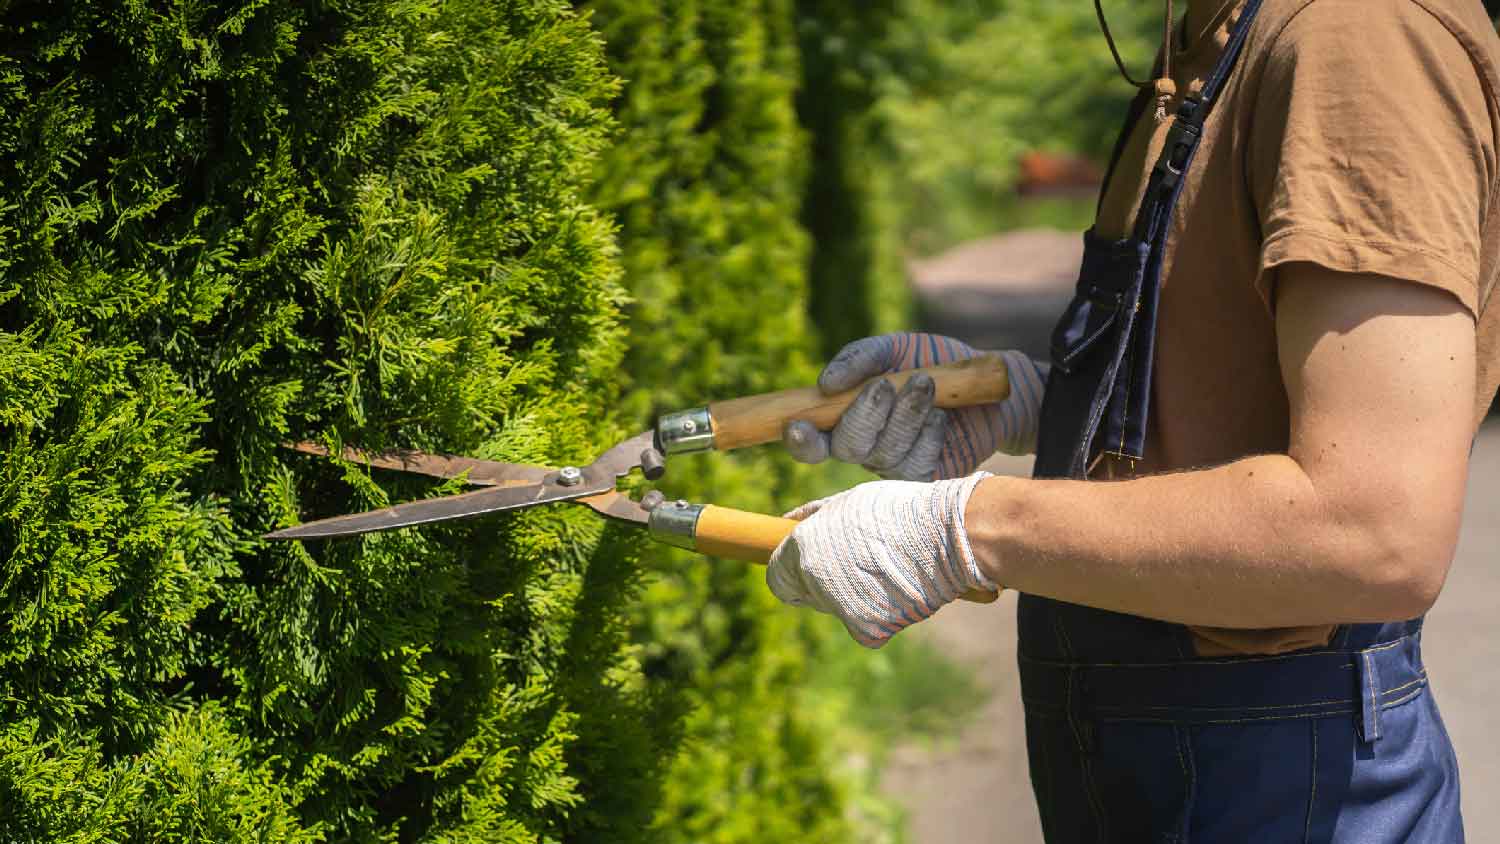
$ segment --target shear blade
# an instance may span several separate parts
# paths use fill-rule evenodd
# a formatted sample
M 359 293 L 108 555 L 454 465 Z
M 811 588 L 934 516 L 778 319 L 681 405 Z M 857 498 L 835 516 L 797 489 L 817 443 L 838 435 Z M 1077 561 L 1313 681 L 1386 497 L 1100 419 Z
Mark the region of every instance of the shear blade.
M 410 452 L 365 453 L 353 448 L 345 451 L 344 457 L 374 466 L 450 478 L 450 471 L 469 471 L 471 482 L 497 484 L 485 489 L 452 496 L 404 503 L 377 510 L 319 520 L 265 534 L 265 539 L 282 540 L 332 538 L 441 522 L 561 501 L 589 499 L 583 502 L 607 517 L 642 522 L 644 517 L 630 499 L 615 495 L 616 481 L 639 466 L 642 452 L 653 445 L 653 432 L 645 432 L 618 444 L 580 472 L 573 483 L 562 483 L 561 473 L 534 467 Z M 327 455 L 327 450 L 316 444 L 303 443 L 292 447 L 305 453 Z M 522 478 L 537 477 L 533 473 L 544 473 L 538 482 L 521 486 L 513 485 Z M 477 481 L 471 473 L 477 470 L 489 476 Z
M 441 478 L 464 477 L 468 484 L 476 486 L 512 486 L 538 484 L 544 481 L 554 470 L 536 466 L 401 449 L 373 452 L 346 446 L 340 456 L 345 460 L 373 467 Z M 293 450 L 314 456 L 331 456 L 331 452 L 321 444 L 305 441 L 287 445 Z
M 523 487 L 497 487 L 451 496 L 405 503 L 378 510 L 323 519 L 266 534 L 266 539 L 309 539 L 338 537 L 466 518 L 558 501 L 567 501 L 614 490 L 612 476 L 602 488 L 596 484 L 561 485 L 555 481 Z

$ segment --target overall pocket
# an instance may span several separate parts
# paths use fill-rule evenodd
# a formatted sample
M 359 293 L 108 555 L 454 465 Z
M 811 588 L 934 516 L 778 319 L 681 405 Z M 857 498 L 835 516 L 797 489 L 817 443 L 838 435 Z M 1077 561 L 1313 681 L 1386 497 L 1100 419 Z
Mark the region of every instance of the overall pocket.
M 1087 232 L 1077 291 L 1051 333 L 1050 353 L 1052 368 L 1043 405 L 1035 477 L 1083 477 L 1089 453 L 1111 395 L 1131 333 L 1149 247 L 1133 240 L 1111 241 Z
M 1081 368 L 1089 351 L 1099 345 L 1099 340 L 1110 334 L 1117 321 L 1124 299 L 1123 293 L 1106 289 L 1087 281 L 1080 281 L 1078 292 L 1068 305 L 1051 335 L 1051 359 L 1054 369 L 1071 375 Z
M 1070 375 L 1084 370 L 1093 350 L 1101 346 L 1119 346 L 1140 292 L 1140 283 L 1150 247 L 1132 240 L 1113 241 L 1099 237 L 1091 231 L 1085 234 L 1085 249 L 1075 294 L 1051 334 L 1051 357 L 1054 367 Z M 1115 343 L 1100 343 L 1109 336 L 1117 339 Z M 1111 361 L 1107 359 L 1100 364 L 1107 367 Z

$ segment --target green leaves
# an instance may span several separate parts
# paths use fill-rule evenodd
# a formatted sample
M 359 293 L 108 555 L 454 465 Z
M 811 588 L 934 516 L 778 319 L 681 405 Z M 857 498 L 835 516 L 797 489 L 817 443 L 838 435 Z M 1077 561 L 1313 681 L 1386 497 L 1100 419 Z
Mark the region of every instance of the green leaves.
M 565 759 L 592 702 L 572 697 L 587 677 L 632 673 L 621 640 L 635 577 L 616 577 L 581 610 L 581 582 L 603 534 L 592 515 L 569 508 L 342 543 L 271 547 L 257 536 L 284 521 L 453 489 L 292 455 L 277 445 L 288 438 L 424 447 L 551 464 L 593 453 L 620 431 L 609 414 L 613 370 L 623 354 L 612 230 L 580 193 L 611 128 L 606 103 L 617 89 L 591 28 L 560 2 L 370 2 L 323 7 L 270 0 L 240 5 L 75 3 L 63 16 L 14 9 L 0 23 L 12 49 L 0 65 L 0 151 L 11 164 L 0 184 L 0 554 L 0 716 L 0 790 L 18 840 L 162 841 L 413 840 L 457 834 L 553 840 L 580 802 L 580 781 Z M 575 663 L 568 637 L 584 611 L 597 635 Z M 648 713 L 640 686 L 619 703 Z M 632 560 L 631 545 L 613 542 L 615 559 Z M 51 804 L 66 785 L 77 800 Z

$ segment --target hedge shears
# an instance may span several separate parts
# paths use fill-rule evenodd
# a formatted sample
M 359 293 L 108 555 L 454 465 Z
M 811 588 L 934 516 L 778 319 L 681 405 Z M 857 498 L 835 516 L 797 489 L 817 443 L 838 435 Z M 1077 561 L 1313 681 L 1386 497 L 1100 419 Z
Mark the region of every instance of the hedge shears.
M 797 524 L 793 520 L 719 506 L 668 500 L 659 490 L 648 491 L 637 501 L 616 490 L 618 481 L 638 469 L 651 482 L 664 476 L 668 457 L 711 450 L 724 451 L 777 441 L 789 420 L 808 420 L 822 430 L 831 430 L 863 386 L 828 396 L 813 388 L 801 388 L 723 401 L 661 416 L 655 427 L 613 446 L 587 466 L 544 467 L 398 449 L 377 453 L 346 447 L 341 458 L 377 468 L 463 481 L 479 489 L 449 496 L 407 502 L 375 510 L 312 521 L 266 534 L 272 540 L 326 539 L 422 525 L 559 502 L 585 505 L 607 519 L 644 527 L 655 540 L 708 555 L 764 564 Z M 1003 400 L 1009 393 L 1007 370 L 998 355 L 982 355 L 962 361 L 882 376 L 899 389 L 913 374 L 924 373 L 935 381 L 935 406 L 952 409 Z M 288 446 L 306 455 L 332 456 L 321 444 L 302 442 Z M 963 598 L 981 603 L 995 600 L 995 593 L 971 592 Z

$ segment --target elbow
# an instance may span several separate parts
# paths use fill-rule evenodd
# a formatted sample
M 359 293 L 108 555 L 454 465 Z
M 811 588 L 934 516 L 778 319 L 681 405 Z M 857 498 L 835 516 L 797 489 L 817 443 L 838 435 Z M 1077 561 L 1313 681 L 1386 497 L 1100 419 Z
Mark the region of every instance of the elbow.
M 1357 593 L 1365 596 L 1353 622 L 1388 622 L 1403 621 L 1424 615 L 1435 603 L 1443 587 L 1456 546 L 1457 526 L 1450 530 L 1415 530 L 1407 519 L 1385 521 L 1381 526 L 1367 532 L 1362 554 L 1350 562 L 1358 586 Z
M 1369 585 L 1370 605 L 1370 617 L 1358 620 L 1372 622 L 1391 622 L 1408 620 L 1422 616 L 1434 605 L 1445 581 L 1447 568 L 1446 560 L 1440 565 L 1431 556 L 1424 558 L 1408 557 L 1385 563 L 1380 572 Z

